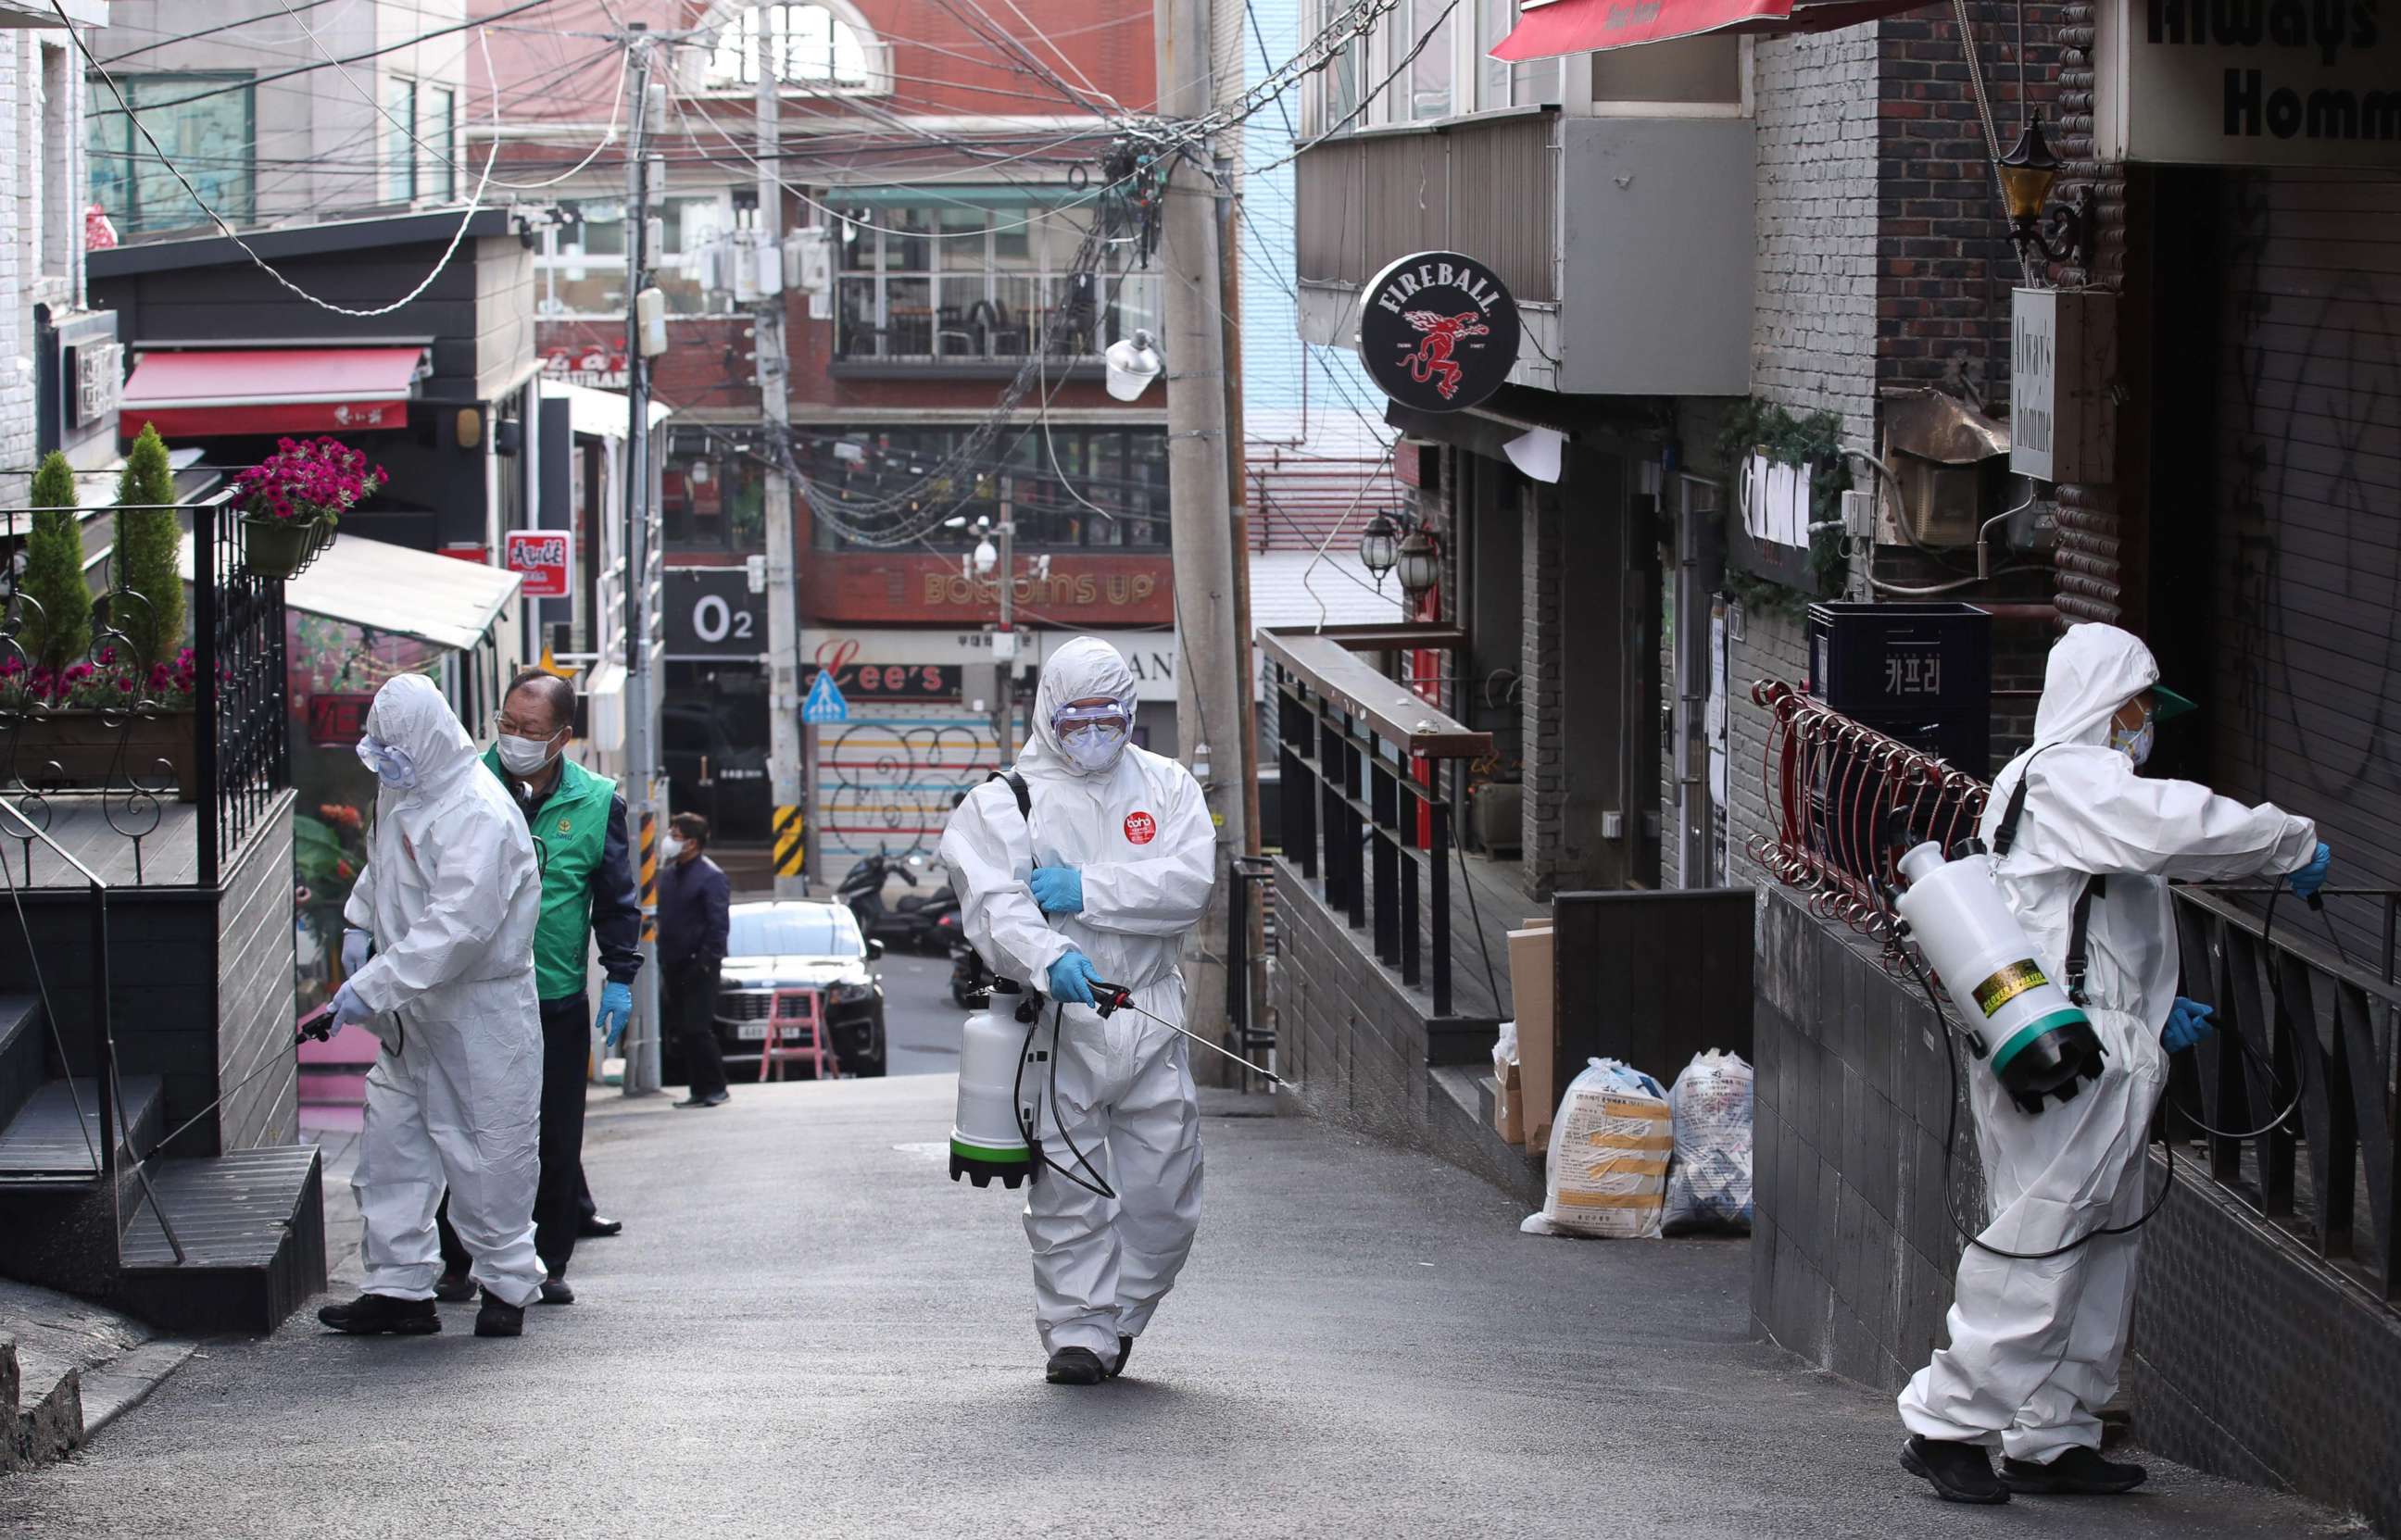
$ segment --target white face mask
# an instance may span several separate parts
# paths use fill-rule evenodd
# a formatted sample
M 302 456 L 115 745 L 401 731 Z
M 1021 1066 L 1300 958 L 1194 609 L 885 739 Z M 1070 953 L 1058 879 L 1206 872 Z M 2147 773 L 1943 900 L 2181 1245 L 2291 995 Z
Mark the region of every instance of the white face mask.
M 413 788 L 417 779 L 413 761 L 406 752 L 370 736 L 362 736 L 355 749 L 361 761 L 377 775 L 384 786 L 398 791 Z
M 661 846 L 663 857 L 669 862 L 674 862 L 679 859 L 685 848 L 685 842 L 671 834 L 663 838 Z
M 2127 755 L 2133 766 L 2139 768 L 2146 763 L 2151 753 L 2155 743 L 2154 724 L 2147 715 L 2141 728 L 2131 733 L 2112 722 L 2109 742 L 2110 746 Z
M 1075 728 L 1062 734 L 1062 744 L 1067 756 L 1077 767 L 1090 771 L 1101 771 L 1112 768 L 1123 752 L 1128 735 L 1122 726 L 1107 723 L 1096 723 Z
M 542 770 L 559 751 L 552 741 L 502 734 L 497 738 L 498 757 L 502 768 L 520 777 L 532 775 Z

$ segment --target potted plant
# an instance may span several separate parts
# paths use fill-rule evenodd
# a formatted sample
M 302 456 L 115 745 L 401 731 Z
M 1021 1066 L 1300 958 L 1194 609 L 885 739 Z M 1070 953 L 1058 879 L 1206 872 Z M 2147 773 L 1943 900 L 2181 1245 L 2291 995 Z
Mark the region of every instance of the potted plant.
M 381 466 L 370 468 L 364 455 L 327 436 L 309 441 L 280 439 L 276 454 L 238 476 L 236 485 L 243 533 L 245 564 L 255 576 L 286 579 L 301 570 L 331 539 L 341 514 L 384 485 L 389 479 Z
M 144 669 L 172 657 L 183 640 L 185 603 L 178 559 L 182 538 L 172 471 L 166 446 L 152 424 L 145 423 L 129 453 L 118 482 L 116 524 L 117 589 L 133 598 L 124 603 L 112 594 L 109 614 L 110 629 L 124 638 L 136 664 Z
M 26 539 L 21 588 L 24 600 L 14 647 L 0 649 L 13 658 L 21 647 L 23 666 L 60 670 L 90 648 L 92 601 L 85 575 L 81 528 L 76 511 L 78 498 L 74 474 L 63 454 L 53 450 L 41 460 L 31 489 L 32 525 Z
M 53 778 L 65 785 L 159 788 L 171 778 L 183 801 L 198 797 L 193 718 L 197 659 L 191 647 L 144 667 L 113 644 L 103 644 L 91 658 L 61 667 L 27 661 L 12 654 L 0 657 L 0 707 L 17 729 L 18 773 L 32 782 Z

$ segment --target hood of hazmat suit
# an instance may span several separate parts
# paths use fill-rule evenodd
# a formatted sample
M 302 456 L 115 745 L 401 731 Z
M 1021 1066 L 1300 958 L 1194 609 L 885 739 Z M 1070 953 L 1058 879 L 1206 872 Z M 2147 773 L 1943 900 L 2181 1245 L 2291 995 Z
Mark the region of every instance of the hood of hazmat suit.
M 2314 825 L 2268 805 L 2246 806 L 2193 783 L 2144 777 L 2107 739 L 2114 713 L 2159 682 L 2159 666 L 2138 638 L 2111 625 L 2090 623 L 2073 627 L 2051 649 L 2033 743 L 1996 776 L 1980 832 L 1989 846 L 2021 779 L 2028 791 L 2010 852 L 1995 860 L 1995 878 L 2048 976 L 2064 986 L 2077 899 L 2096 878 L 2087 933 L 2086 1011 L 2106 1052 L 2102 1073 L 2075 1097 L 2030 1115 L 2010 1102 L 1997 1076 L 1980 1064 L 1967 1070 L 1991 1218 L 1983 1245 L 2023 1254 L 2051 1251 L 2102 1228 L 2133 1223 L 2146 1210 L 2147 1137 L 2166 1074 L 2160 1035 L 2175 998 L 2180 967 L 2168 881 L 2271 879 L 2306 865 L 2316 851 Z M 1962 1256 L 1946 1345 L 1899 1397 L 1903 1424 L 1923 1437 L 1999 1445 L 2010 1458 L 2046 1463 L 2073 1447 L 2098 1448 L 2101 1408 L 2115 1392 L 2125 1340 L 2140 1229 L 2039 1261 L 2012 1261 L 1971 1246 Z
M 356 1184 L 365 1226 L 368 1291 L 428 1299 L 440 1265 L 433 1214 L 446 1185 L 454 1226 L 475 1259 L 474 1277 L 504 1301 L 518 1304 L 538 1292 L 543 1270 L 533 1253 L 530 1213 L 535 1182 L 542 1044 L 531 954 L 542 890 L 531 838 L 503 787 L 481 768 L 469 736 L 430 679 L 399 675 L 379 689 L 368 713 L 367 734 L 407 753 L 417 770 L 413 786 L 379 789 L 368 855 L 344 912 L 347 922 L 372 935 L 376 953 L 350 982 L 373 1010 L 386 1048 L 370 1075 Z
M 1028 743 L 1014 767 L 1028 786 L 1031 814 L 1022 814 L 1009 785 L 994 780 L 974 790 L 952 813 L 939 851 L 959 898 L 967 937 L 1001 976 L 1042 990 L 1050 966 L 1072 948 L 1090 958 L 1100 978 L 1131 988 L 1134 1004 L 1170 1022 L 1183 1022 L 1184 987 L 1176 966 L 1186 936 L 1206 911 L 1217 870 L 1216 832 L 1197 781 L 1176 761 L 1130 744 L 1107 769 L 1088 770 L 1070 760 L 1050 724 L 1061 706 L 1101 696 L 1134 705 L 1135 679 L 1121 655 L 1099 639 L 1079 636 L 1058 648 L 1044 664 Z M 1138 1335 L 1187 1255 L 1198 1220 L 1200 1170 L 1198 1102 L 1180 1035 L 1125 1009 L 1104 1020 L 1085 1006 L 1052 1007 L 1043 1030 L 1057 1033 L 1055 1124 L 1042 1127 L 1047 1154 L 1084 1175 L 1054 1131 L 1079 1147 L 1118 1194 L 1114 1203 L 1049 1171 L 1032 1185 L 1025 1220 L 1036 1261 L 1038 1323 L 1047 1351 L 1079 1344 L 1114 1362 L 1119 1335 Z M 1082 876 L 1081 911 L 1045 915 L 1026 884 L 1035 865 L 1076 867 Z

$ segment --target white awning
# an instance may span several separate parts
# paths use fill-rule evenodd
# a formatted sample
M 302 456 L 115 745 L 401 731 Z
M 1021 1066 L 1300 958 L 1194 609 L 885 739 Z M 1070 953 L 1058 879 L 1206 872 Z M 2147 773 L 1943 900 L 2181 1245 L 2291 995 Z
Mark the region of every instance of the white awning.
M 624 439 L 626 435 L 630 419 L 630 400 L 622 392 L 546 379 L 541 388 L 544 399 L 567 399 L 570 404 L 569 416 L 572 432 L 598 437 Z M 672 407 L 652 400 L 649 406 L 649 420 L 653 429 L 672 415 Z
M 335 541 L 309 569 L 284 585 L 287 606 L 304 613 L 424 641 L 460 651 L 470 651 L 490 632 L 522 584 L 520 574 L 489 566 L 429 553 L 347 534 Z M 183 544 L 182 573 L 188 582 L 194 571 L 189 537 Z

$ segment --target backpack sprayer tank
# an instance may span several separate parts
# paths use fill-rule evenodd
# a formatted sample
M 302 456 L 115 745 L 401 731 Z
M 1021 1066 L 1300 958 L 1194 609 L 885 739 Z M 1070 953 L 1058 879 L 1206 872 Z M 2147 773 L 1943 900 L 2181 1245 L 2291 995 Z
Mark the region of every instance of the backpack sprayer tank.
M 1914 940 L 1953 997 L 1955 1007 L 1969 1028 L 1969 1043 L 2022 1110 L 2037 1114 L 2050 1096 L 2065 1102 L 2076 1095 L 2082 1079 L 2098 1079 L 2104 1049 L 2084 1011 L 2044 974 L 2023 930 L 1981 855 L 1946 862 L 1939 846 L 1929 840 L 1907 852 L 1899 865 L 1909 886 L 1896 903 Z
M 955 1119 L 950 1145 L 950 1175 L 954 1181 L 965 1174 L 981 1189 L 998 1177 L 1006 1188 L 1016 1189 L 1038 1170 L 1038 1146 L 1030 1140 L 1026 1130 L 1038 1126 L 1041 1076 L 1024 1077 L 1021 1065 L 1042 1064 L 1048 1050 L 1018 1015 L 1022 994 L 1012 981 L 996 981 L 984 1011 L 968 1018 L 964 1029 Z M 1025 1102 L 1020 1103 L 1020 1084 L 1025 1085 Z

